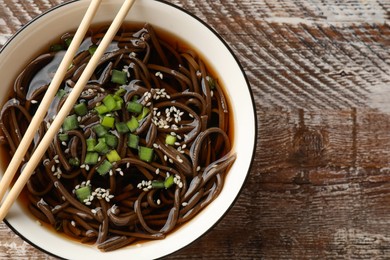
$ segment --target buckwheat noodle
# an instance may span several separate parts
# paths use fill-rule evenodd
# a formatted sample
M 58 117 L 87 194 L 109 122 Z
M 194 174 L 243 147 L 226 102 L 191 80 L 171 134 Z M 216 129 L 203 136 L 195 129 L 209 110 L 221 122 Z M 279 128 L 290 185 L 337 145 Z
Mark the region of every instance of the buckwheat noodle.
M 69 117 L 77 118 L 76 126 L 61 130 L 27 184 L 25 190 L 28 200 L 28 208 L 35 217 L 63 233 L 84 243 L 95 243 L 101 251 L 111 251 L 139 241 L 162 239 L 177 227 L 190 220 L 217 197 L 223 187 L 225 175 L 237 156 L 232 151 L 229 135 L 232 126 L 228 104 L 218 80 L 211 75 L 202 59 L 192 50 L 178 48 L 175 43 L 162 40 L 150 24 L 133 29 L 125 27 L 118 33 L 80 97 L 78 102 L 88 109 L 81 114 L 75 108 Z M 39 56 L 26 66 L 15 81 L 13 95 L 2 107 L 0 118 L 0 144 L 13 155 L 65 51 L 66 45 L 73 35 L 68 33 L 62 36 L 60 47 Z M 103 28 L 92 32 L 82 44 L 62 85 L 34 139 L 25 159 L 27 161 L 62 105 L 93 53 L 93 47 L 98 45 L 105 32 Z M 117 128 L 117 124 L 129 122 L 135 118 L 138 123 L 135 129 Z M 112 78 L 117 71 L 125 73 L 125 82 L 119 83 Z M 133 111 L 126 106 L 130 103 L 137 103 L 143 111 Z M 149 151 L 150 158 L 142 158 L 140 146 Z M 103 137 L 94 127 L 103 125 L 106 133 Z M 114 142 L 106 146 L 106 135 L 114 136 Z M 113 104 L 117 107 L 99 113 L 98 108 L 106 108 Z M 106 125 L 102 121 L 113 118 L 116 124 Z M 136 146 L 130 146 L 131 137 L 137 140 Z M 83 197 L 77 192 L 84 189 L 88 193 Z M 97 150 L 97 145 L 104 145 L 105 151 Z M 93 161 L 86 157 L 93 155 L 99 157 Z M 93 146 L 89 145 L 89 140 L 94 140 Z M 109 104 L 107 96 L 113 98 Z

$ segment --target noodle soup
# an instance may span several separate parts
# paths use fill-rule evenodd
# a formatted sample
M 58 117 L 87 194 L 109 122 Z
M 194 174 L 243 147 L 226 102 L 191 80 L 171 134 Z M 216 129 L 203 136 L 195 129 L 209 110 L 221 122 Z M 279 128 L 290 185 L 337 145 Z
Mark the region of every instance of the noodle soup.
M 61 129 L 25 188 L 24 195 L 29 212 L 40 221 L 46 223 L 58 232 L 84 243 L 93 243 L 102 251 L 112 251 L 140 241 L 163 239 L 179 227 L 190 220 L 211 203 L 221 192 L 227 172 L 236 159 L 236 155 L 232 150 L 233 117 L 227 97 L 216 75 L 203 58 L 187 43 L 148 24 L 131 24 L 123 27 L 113 41 Z M 72 33 L 66 33 L 44 53 L 35 58 L 17 77 L 13 92 L 2 108 L 0 117 L 1 149 L 9 151 L 12 156 L 72 38 Z M 25 159 L 27 160 L 51 123 L 104 35 L 105 27 L 95 27 L 83 42 L 43 122 Z

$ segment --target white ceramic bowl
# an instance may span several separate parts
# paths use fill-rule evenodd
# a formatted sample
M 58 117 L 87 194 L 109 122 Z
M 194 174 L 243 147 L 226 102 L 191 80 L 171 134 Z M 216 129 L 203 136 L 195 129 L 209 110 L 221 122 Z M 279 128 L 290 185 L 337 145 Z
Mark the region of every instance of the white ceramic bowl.
M 234 116 L 234 149 L 237 154 L 237 159 L 227 176 L 224 189 L 217 199 L 192 220 L 162 240 L 154 241 L 130 246 L 120 250 L 104 254 L 94 247 L 68 240 L 37 224 L 35 220 L 26 215 L 18 203 L 14 204 L 6 219 L 9 226 L 18 234 L 30 243 L 48 253 L 62 258 L 73 259 L 139 259 L 152 259 L 168 255 L 186 246 L 201 236 L 220 220 L 227 211 L 233 204 L 239 193 L 249 172 L 254 153 L 256 140 L 256 118 L 254 105 L 249 85 L 242 68 L 226 43 L 207 25 L 193 15 L 173 5 L 158 1 L 150 0 L 138 0 L 128 14 L 126 21 L 149 22 L 177 35 L 194 46 L 207 60 L 214 69 L 225 88 L 230 99 Z M 41 49 L 60 36 L 64 32 L 76 29 L 90 1 L 82 0 L 69 2 L 56 7 L 41 15 L 25 26 L 7 42 L 0 52 L 0 78 L 2 82 L 0 92 L 5 93 L 7 86 L 12 86 L 17 75 L 23 68 Z M 103 1 L 95 18 L 94 23 L 108 22 L 112 20 L 124 0 Z M 6 95 L 0 95 L 0 105 L 5 102 Z

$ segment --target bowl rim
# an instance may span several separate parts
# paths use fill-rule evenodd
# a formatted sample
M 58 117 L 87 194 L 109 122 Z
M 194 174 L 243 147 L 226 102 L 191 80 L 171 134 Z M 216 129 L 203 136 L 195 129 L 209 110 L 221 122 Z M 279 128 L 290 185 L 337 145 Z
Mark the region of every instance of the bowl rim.
M 233 50 L 225 40 L 212 26 L 201 19 L 201 18 L 180 6 L 174 4 L 163 0 L 150 0 L 170 6 L 190 16 L 206 27 L 206 29 L 216 36 L 229 52 L 232 57 L 235 61 L 241 72 L 248 90 L 251 101 L 251 105 L 253 110 L 254 134 L 254 140 L 251 154 L 250 163 L 241 187 L 240 188 L 231 204 L 212 226 L 209 227 L 204 233 L 197 237 L 191 242 L 182 247 L 178 248 L 170 253 L 160 257 L 166 257 L 186 248 L 200 239 L 211 231 L 228 213 L 237 201 L 245 186 L 248 181 L 251 170 L 252 172 L 258 139 L 258 128 L 257 109 L 252 88 L 247 75 L 246 76 L 245 70 L 240 61 Z M 76 2 L 80 2 L 82 0 L 72 0 L 55 5 L 39 14 L 26 23 L 21 26 L 13 35 L 11 35 L 0 49 L 0 55 L 4 50 L 18 35 L 29 27 L 29 25 L 40 19 L 49 13 L 65 6 L 73 4 Z M 4 223 L 16 234 L 30 245 L 51 256 L 61 259 L 66 259 L 41 247 L 27 238 L 19 231 L 5 218 Z

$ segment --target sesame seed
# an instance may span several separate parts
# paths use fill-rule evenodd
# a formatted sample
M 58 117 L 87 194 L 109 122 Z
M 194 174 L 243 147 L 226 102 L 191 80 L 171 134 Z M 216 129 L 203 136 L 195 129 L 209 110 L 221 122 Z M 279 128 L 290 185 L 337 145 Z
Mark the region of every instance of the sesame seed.
M 64 140 L 61 144 L 64 146 L 67 146 L 67 144 Z
M 156 174 L 158 175 L 160 173 L 160 169 L 158 167 L 155 171 Z
M 32 105 L 33 104 L 37 104 L 39 102 L 35 100 L 31 100 Z
M 182 205 L 184 207 L 188 205 L 188 203 L 187 202 L 183 202 Z
M 164 155 L 164 160 L 167 161 L 168 159 L 167 155 Z
M 196 169 L 197 173 L 198 172 L 202 169 L 201 168 L 199 165 Z
M 169 162 L 172 163 L 173 163 L 173 161 L 170 157 L 169 159 Z
M 88 172 L 90 170 L 90 166 L 88 165 L 86 165 L 85 168 Z
M 159 198 L 157 201 L 157 205 L 160 205 L 161 204 L 161 200 Z
M 124 173 L 125 172 L 121 171 L 118 173 L 122 176 L 124 176 Z
M 84 164 L 80 165 L 81 170 L 82 169 L 85 169 L 87 167 L 85 166 L 87 165 Z
M 54 165 L 51 167 L 51 171 L 54 172 L 55 172 L 56 169 Z
M 127 169 L 128 167 L 129 169 L 130 165 L 129 161 L 126 165 Z

